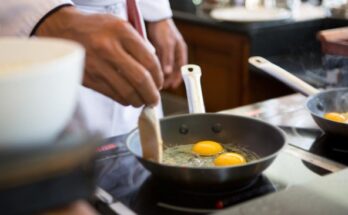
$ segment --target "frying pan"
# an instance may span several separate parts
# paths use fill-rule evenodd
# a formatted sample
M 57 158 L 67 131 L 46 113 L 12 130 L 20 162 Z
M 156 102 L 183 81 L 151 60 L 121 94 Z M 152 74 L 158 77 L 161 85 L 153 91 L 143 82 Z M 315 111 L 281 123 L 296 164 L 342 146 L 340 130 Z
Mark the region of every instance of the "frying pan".
M 211 113 L 204 113 L 204 109 L 199 80 L 193 78 L 201 75 L 199 67 L 192 65 L 188 65 L 181 70 L 183 70 L 184 80 L 187 88 L 189 101 L 189 108 L 193 113 L 167 117 L 160 120 L 161 130 L 164 146 L 169 147 L 177 145 L 192 144 L 202 140 L 211 140 L 223 143 L 233 143 L 257 154 L 260 158 L 243 165 L 221 167 L 188 167 L 169 165 L 148 160 L 142 159 L 142 151 L 138 129 L 131 132 L 126 141 L 128 148 L 142 164 L 146 169 L 150 171 L 154 177 L 166 182 L 184 186 L 190 188 L 202 188 L 209 189 L 213 187 L 242 187 L 251 183 L 271 164 L 285 144 L 286 140 L 284 133 L 278 128 L 265 122 L 255 119 L 239 116 Z
M 274 64 L 265 59 L 261 57 L 249 57 L 249 63 L 261 70 L 269 74 L 304 95 L 309 97 L 306 102 L 306 107 L 310 112 L 312 117 L 318 126 L 326 133 L 332 135 L 348 138 L 348 124 L 344 123 L 340 123 L 326 119 L 322 116 L 328 112 L 348 112 L 348 88 L 339 88 L 321 91 L 315 88 L 288 72 Z

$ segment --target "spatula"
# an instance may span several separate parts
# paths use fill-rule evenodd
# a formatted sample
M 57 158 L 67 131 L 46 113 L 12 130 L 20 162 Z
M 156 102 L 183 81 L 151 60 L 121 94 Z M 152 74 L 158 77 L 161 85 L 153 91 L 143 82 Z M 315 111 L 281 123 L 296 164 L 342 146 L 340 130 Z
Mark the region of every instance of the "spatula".
M 152 107 L 144 107 L 144 108 L 141 113 L 138 121 L 138 125 L 140 134 L 140 139 L 142 148 L 143 156 L 144 159 L 151 160 L 160 163 L 162 162 L 163 144 L 163 142 L 161 134 L 159 121 L 157 117 L 155 109 Z

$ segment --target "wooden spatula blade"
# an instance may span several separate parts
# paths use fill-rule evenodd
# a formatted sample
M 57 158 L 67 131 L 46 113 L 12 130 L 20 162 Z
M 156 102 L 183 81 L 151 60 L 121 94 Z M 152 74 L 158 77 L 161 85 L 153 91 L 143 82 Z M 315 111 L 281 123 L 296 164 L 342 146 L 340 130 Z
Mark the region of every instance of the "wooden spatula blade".
M 161 163 L 162 162 L 163 146 L 163 142 L 160 129 L 159 121 L 157 117 L 155 109 L 151 107 L 145 107 L 141 113 L 138 123 L 142 148 L 143 154 L 143 158 L 146 159 Z

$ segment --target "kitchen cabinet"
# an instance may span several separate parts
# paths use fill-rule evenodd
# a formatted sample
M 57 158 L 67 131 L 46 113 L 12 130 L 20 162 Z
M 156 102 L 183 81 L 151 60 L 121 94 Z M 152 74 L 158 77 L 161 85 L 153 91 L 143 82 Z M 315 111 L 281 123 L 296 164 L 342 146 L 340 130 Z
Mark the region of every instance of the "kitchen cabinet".
M 183 21 L 176 21 L 177 26 L 183 35 L 188 45 L 189 53 L 189 63 L 200 65 L 202 69 L 202 87 L 206 108 L 209 111 L 216 111 L 230 107 L 234 107 L 242 104 L 245 94 L 244 92 L 246 88 L 248 71 L 247 59 L 249 55 L 249 43 L 247 38 L 240 34 L 232 34 L 227 32 L 211 29 L 196 25 Z M 185 91 L 183 85 L 174 93 L 185 96 Z
M 305 77 L 305 70 L 308 68 L 302 68 L 302 62 L 301 54 L 315 53 L 316 63 L 321 64 L 320 44 L 316 39 L 316 34 L 319 30 L 332 28 L 347 25 L 348 21 L 329 18 L 303 21 L 296 22 L 292 20 L 258 23 L 236 23 L 220 22 L 212 19 L 205 13 L 200 11 L 199 7 L 185 5 L 184 1 L 173 0 L 171 4 L 174 14 L 174 20 L 178 28 L 182 34 L 188 45 L 189 55 L 189 63 L 197 64 L 201 66 L 202 70 L 202 86 L 203 94 L 207 111 L 217 111 L 252 103 L 292 93 L 293 91 L 283 84 L 264 74 L 249 67 L 248 60 L 249 56 L 259 55 L 271 59 L 276 59 L 275 63 L 285 68 L 292 68 L 297 63 L 296 71 L 301 77 Z M 166 91 L 173 94 L 185 97 L 185 90 L 182 84 L 178 89 Z M 283 59 L 296 59 L 297 60 L 289 60 L 282 64 Z M 292 62 L 290 66 L 288 62 Z M 189 4 L 190 1 L 185 1 Z
M 180 20 L 175 20 L 177 26 L 188 44 L 189 58 L 189 63 L 200 65 L 202 69 L 202 90 L 207 111 L 217 111 L 242 105 L 261 100 L 286 94 L 291 92 L 287 87 L 280 83 L 274 81 L 270 78 L 260 74 L 256 74 L 250 77 L 248 63 L 248 59 L 250 55 L 250 49 L 251 43 L 249 37 L 241 33 L 232 32 L 200 25 L 196 25 L 191 22 Z M 176 90 L 171 90 L 170 92 L 181 96 L 185 96 L 185 90 L 183 84 Z

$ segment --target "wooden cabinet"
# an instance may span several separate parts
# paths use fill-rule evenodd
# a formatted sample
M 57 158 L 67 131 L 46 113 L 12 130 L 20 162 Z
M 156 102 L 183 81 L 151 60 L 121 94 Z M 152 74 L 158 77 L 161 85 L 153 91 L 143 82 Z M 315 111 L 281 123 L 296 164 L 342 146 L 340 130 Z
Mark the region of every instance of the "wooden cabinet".
M 305 75 L 307 69 L 301 61 L 306 60 L 311 53 L 319 58 L 318 68 L 320 68 L 320 45 L 316 38 L 317 32 L 324 29 L 334 28 L 342 26 L 347 26 L 347 20 L 327 18 L 314 20 L 264 23 L 252 23 L 250 24 L 219 22 L 210 19 L 203 14 L 199 13 L 199 9 L 188 1 L 172 0 L 171 5 L 174 10 L 174 19 L 177 26 L 187 42 L 189 49 L 189 63 L 197 64 L 201 66 L 203 74 L 202 79 L 203 94 L 207 111 L 216 111 L 233 108 L 239 106 L 289 94 L 294 92 L 282 83 L 266 75 L 265 73 L 249 68 L 248 59 L 252 55 L 257 55 L 265 57 L 281 66 L 285 68 L 297 68 L 293 73 Z M 186 98 L 184 86 L 182 85 L 179 89 L 169 92 L 182 96 Z M 290 61 L 287 59 L 294 59 Z
M 188 21 L 181 20 L 174 20 L 178 28 L 187 42 L 189 51 L 189 63 L 200 65 L 202 69 L 202 88 L 206 110 L 210 112 L 214 112 L 231 108 L 289 94 L 294 92 L 282 83 L 260 72 L 250 71 L 248 61 L 251 52 L 251 48 L 255 48 L 246 34 L 242 34 L 206 25 L 201 25 Z M 183 84 L 177 89 L 168 92 L 185 97 L 186 101 L 186 94 Z M 268 47 L 272 47 L 272 41 L 267 41 Z
M 238 106 L 245 103 L 247 99 L 248 73 L 248 66 L 247 59 L 249 55 L 249 41 L 245 36 L 202 26 L 192 24 L 188 22 L 176 20 L 176 24 L 188 44 L 189 52 L 189 63 L 200 65 L 202 69 L 202 82 L 203 94 L 207 111 L 217 111 Z M 185 96 L 184 86 L 180 86 L 180 88 L 172 92 L 179 95 Z

